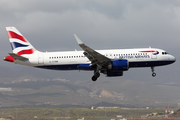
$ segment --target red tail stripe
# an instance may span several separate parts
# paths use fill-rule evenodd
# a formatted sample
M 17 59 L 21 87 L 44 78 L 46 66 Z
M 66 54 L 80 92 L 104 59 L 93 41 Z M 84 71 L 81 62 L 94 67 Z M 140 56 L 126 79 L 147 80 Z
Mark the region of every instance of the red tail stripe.
M 23 36 L 19 35 L 16 33 L 12 31 L 7 31 L 8 33 L 8 37 L 11 38 L 15 38 L 20 40 L 24 42 L 27 42 Z
M 27 50 L 23 50 L 18 52 L 17 54 L 19 55 L 28 54 L 32 54 L 34 52 L 33 49 L 29 49 Z

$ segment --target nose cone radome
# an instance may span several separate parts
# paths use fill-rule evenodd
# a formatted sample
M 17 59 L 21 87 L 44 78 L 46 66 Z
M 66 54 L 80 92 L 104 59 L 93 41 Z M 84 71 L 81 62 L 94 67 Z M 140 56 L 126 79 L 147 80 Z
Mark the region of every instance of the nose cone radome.
M 176 60 L 176 58 L 175 57 L 171 55 L 169 59 L 173 64 Z

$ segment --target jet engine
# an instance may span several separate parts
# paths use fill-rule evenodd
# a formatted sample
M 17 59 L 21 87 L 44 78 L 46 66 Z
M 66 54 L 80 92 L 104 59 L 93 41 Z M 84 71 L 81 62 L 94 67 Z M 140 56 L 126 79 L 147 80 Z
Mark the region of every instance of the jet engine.
M 122 59 L 120 60 L 115 60 L 111 62 L 112 63 L 108 65 L 108 70 L 115 71 L 127 71 L 129 68 L 129 64 L 128 60 Z

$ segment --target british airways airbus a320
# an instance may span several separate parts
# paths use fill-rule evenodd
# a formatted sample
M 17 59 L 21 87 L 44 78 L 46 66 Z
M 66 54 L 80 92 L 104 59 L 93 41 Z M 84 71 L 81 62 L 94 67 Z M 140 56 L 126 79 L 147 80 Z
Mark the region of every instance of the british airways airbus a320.
M 175 57 L 169 54 L 165 51 L 160 49 L 152 48 L 125 49 L 121 49 L 99 50 L 94 50 L 91 48 L 85 45 L 74 33 L 74 35 L 79 45 L 83 50 L 84 51 L 75 51 L 53 52 L 41 52 L 35 49 L 21 33 L 14 27 L 6 27 L 6 28 L 10 42 L 13 52 L 8 54 L 11 56 L 5 56 L 4 60 L 9 62 L 13 62 L 17 64 L 25 65 L 40 68 L 56 70 L 87 70 L 94 71 L 94 75 L 93 75 L 91 80 L 96 81 L 99 76 L 100 78 L 100 73 L 106 74 L 107 76 L 108 77 L 123 76 L 123 72 L 128 70 L 129 68 L 142 67 L 150 67 L 152 70 L 152 76 L 154 77 L 157 75 L 154 71 L 154 67 L 166 65 L 174 63 L 176 61 Z

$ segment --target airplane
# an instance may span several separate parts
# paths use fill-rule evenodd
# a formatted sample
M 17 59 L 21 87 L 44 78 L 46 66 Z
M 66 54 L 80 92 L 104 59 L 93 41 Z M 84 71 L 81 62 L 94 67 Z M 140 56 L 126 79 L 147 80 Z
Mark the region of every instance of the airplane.
M 148 47 L 150 48 L 144 48 L 122 49 L 99 50 L 95 50 L 87 46 L 74 34 L 76 40 L 79 45 L 83 51 L 79 51 L 75 50 L 75 51 L 52 52 L 41 52 L 35 49 L 21 33 L 14 27 L 6 27 L 6 28 L 10 42 L 11 47 L 13 52 L 8 54 L 10 55 L 3 58 L 5 61 L 12 62 L 18 64 L 34 67 L 46 69 L 57 70 L 78 70 L 95 71 L 92 77 L 92 81 L 96 81 L 100 77 L 100 73 L 106 74 L 108 77 L 112 77 L 123 76 L 123 72 L 128 70 L 129 68 L 146 67 L 150 67 L 152 71 L 152 76 L 155 78 L 156 74 L 153 67 L 166 65 L 174 63 L 176 60 L 176 58 L 165 51 L 161 49 L 154 48 Z

